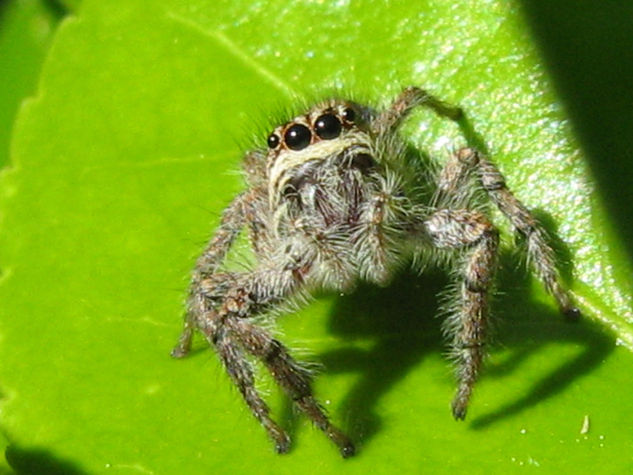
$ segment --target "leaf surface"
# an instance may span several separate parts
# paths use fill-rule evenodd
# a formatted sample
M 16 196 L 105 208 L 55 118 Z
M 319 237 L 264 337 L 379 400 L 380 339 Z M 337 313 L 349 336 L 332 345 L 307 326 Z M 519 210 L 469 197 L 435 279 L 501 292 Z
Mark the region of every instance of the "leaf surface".
M 13 135 L 12 166 L 2 176 L 0 259 L 3 273 L 0 288 L 0 383 L 4 397 L 0 422 L 11 443 L 6 458 L 19 473 L 44 465 L 61 473 L 267 473 L 325 472 L 391 473 L 511 470 L 526 464 L 553 471 L 600 470 L 623 472 L 631 468 L 630 398 L 633 333 L 631 319 L 631 268 L 624 244 L 602 206 L 585 159 L 531 39 L 520 10 L 510 2 L 482 0 L 466 11 L 451 3 L 431 1 L 417 8 L 406 2 L 266 2 L 185 0 L 178 2 L 129 1 L 116 5 L 88 0 L 59 28 L 36 95 L 22 110 Z M 565 324 L 539 285 L 523 273 L 510 251 L 504 252 L 496 311 L 500 318 L 495 345 L 465 423 L 453 422 L 448 408 L 454 385 L 444 352 L 436 296 L 447 279 L 439 273 L 401 277 L 385 290 L 364 286 L 347 296 L 322 296 L 306 308 L 279 321 L 285 343 L 325 366 L 314 388 L 335 421 L 359 442 L 360 454 L 344 462 L 322 434 L 294 412 L 267 377 L 262 377 L 275 415 L 294 437 L 293 451 L 286 457 L 274 455 L 261 427 L 252 419 L 214 356 L 199 339 L 191 357 L 177 362 L 168 355 L 179 333 L 189 270 L 227 202 L 243 187 L 237 171 L 241 155 L 254 135 L 261 143 L 274 120 L 297 99 L 340 87 L 381 106 L 413 83 L 465 108 L 476 139 L 493 156 L 519 197 L 542 217 L 567 262 L 566 277 L 587 316 L 579 325 Z M 441 160 L 453 149 L 466 143 L 462 129 L 420 110 L 403 130 L 413 144 Z M 586 419 L 590 431 L 580 433 Z

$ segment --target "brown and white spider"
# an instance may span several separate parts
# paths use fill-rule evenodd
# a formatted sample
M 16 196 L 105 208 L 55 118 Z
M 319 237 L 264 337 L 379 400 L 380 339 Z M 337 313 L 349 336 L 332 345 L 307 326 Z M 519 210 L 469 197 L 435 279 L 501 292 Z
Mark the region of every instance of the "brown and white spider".
M 497 261 L 499 233 L 477 203 L 477 194 L 487 196 L 510 221 L 516 231 L 526 238 L 528 259 L 532 269 L 567 316 L 580 316 L 561 284 L 544 230 L 508 189 L 503 176 L 492 162 L 471 147 L 458 150 L 440 171 L 413 166 L 397 130 L 415 106 L 427 106 L 440 115 L 456 120 L 461 117 L 461 110 L 441 102 L 417 87 L 406 88 L 387 109 L 380 111 L 346 100 L 334 99 L 321 102 L 279 127 L 268 136 L 268 150 L 259 149 L 246 153 L 244 166 L 248 187 L 225 210 L 217 231 L 198 261 L 193 273 L 184 330 L 172 355 L 180 358 L 189 352 L 194 329 L 200 330 L 217 352 L 228 373 L 253 413 L 274 441 L 277 452 L 285 453 L 291 443 L 285 431 L 270 417 L 268 407 L 256 390 L 249 357 L 259 358 L 298 407 L 337 445 L 344 458 L 356 452 L 350 439 L 330 421 L 312 394 L 310 373 L 293 359 L 286 347 L 252 319 L 316 289 L 350 290 L 360 278 L 384 286 L 404 262 L 413 262 L 418 268 L 441 255 L 453 254 L 456 280 L 445 328 L 451 343 L 459 383 L 451 408 L 455 419 L 464 419 L 474 384 L 481 369 L 488 328 L 488 302 Z M 257 264 L 251 271 L 231 273 L 220 268 L 232 243 L 244 226 L 248 226 Z

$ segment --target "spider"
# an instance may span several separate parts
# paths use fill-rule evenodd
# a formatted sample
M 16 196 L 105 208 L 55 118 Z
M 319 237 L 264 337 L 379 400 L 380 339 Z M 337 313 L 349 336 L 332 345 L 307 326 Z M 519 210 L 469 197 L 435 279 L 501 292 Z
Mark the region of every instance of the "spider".
M 254 416 L 261 422 L 280 454 L 289 451 L 290 436 L 271 418 L 269 408 L 255 388 L 251 358 L 259 359 L 300 410 L 338 447 L 343 458 L 355 454 L 353 442 L 331 422 L 312 392 L 310 372 L 293 358 L 287 348 L 254 318 L 277 310 L 285 303 L 299 300 L 318 288 L 349 292 L 360 278 L 384 286 L 407 261 L 421 269 L 427 262 L 449 255 L 455 281 L 445 326 L 456 368 L 457 390 L 451 406 L 454 419 L 464 419 L 473 388 L 481 369 L 488 329 L 489 300 L 497 264 L 499 233 L 476 199 L 477 194 L 486 197 L 508 218 L 516 232 L 524 237 L 531 269 L 555 299 L 562 313 L 574 319 L 581 315 L 562 286 L 544 229 L 507 187 L 504 177 L 490 160 L 473 148 L 460 148 L 443 167 L 414 167 L 398 130 L 412 110 L 421 105 L 444 117 L 459 121 L 462 109 L 446 104 L 417 87 L 407 87 L 385 110 L 378 110 L 347 100 L 329 98 L 274 129 L 267 139 L 267 150 L 262 147 L 246 154 L 243 162 L 248 189 L 235 197 L 224 212 L 218 230 L 198 260 L 193 273 L 183 333 L 171 355 L 180 358 L 190 351 L 194 330 L 199 330 L 214 349 Z M 230 247 L 244 226 L 248 228 L 257 263 L 253 269 L 240 273 L 220 268 Z

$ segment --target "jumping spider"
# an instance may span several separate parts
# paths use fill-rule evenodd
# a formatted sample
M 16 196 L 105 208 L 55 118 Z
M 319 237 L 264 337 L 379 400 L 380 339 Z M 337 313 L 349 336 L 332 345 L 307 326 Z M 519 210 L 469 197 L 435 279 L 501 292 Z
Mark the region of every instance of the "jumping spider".
M 343 457 L 353 456 L 355 449 L 349 438 L 331 423 L 312 393 L 310 373 L 293 359 L 286 347 L 252 319 L 317 288 L 347 291 L 361 278 L 384 286 L 404 262 L 413 261 L 418 268 L 439 254 L 455 254 L 456 279 L 453 300 L 445 328 L 451 342 L 458 383 L 451 410 L 456 419 L 464 419 L 473 387 L 481 368 L 488 329 L 488 301 L 497 262 L 499 233 L 473 197 L 479 193 L 494 203 L 527 242 L 527 254 L 532 269 L 565 315 L 576 318 L 580 314 L 561 285 L 545 232 L 525 206 L 513 196 L 496 166 L 474 148 L 461 148 L 437 174 L 427 169 L 421 177 L 408 160 L 404 142 L 398 135 L 398 128 L 416 106 L 428 107 L 441 116 L 459 120 L 462 111 L 440 101 L 417 87 L 406 88 L 387 109 L 380 111 L 346 100 L 333 99 L 318 103 L 304 113 L 274 129 L 267 139 L 268 150 L 259 149 L 246 153 L 244 165 L 248 189 L 236 197 L 223 213 L 221 224 L 194 268 L 183 334 L 171 355 L 182 358 L 190 349 L 194 329 L 200 330 L 217 352 L 228 373 L 254 415 L 265 428 L 280 454 L 289 451 L 290 437 L 270 416 L 268 407 L 257 392 L 248 355 L 261 361 L 298 407 L 337 445 Z M 246 272 L 228 272 L 219 268 L 237 235 L 247 225 L 258 265 Z

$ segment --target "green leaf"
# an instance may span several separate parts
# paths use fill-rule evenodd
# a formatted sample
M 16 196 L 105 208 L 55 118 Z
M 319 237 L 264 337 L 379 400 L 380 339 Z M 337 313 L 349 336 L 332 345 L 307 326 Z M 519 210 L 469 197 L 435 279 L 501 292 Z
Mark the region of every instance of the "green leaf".
M 8 162 L 9 144 L 9 138 L 18 107 L 23 99 L 34 91 L 41 64 L 46 53 L 57 21 L 56 12 L 52 11 L 41 1 L 9 1 L 0 6 L 0 166 L 4 166 Z
M 117 4 L 89 0 L 59 28 L 41 79 L 38 95 L 23 108 L 13 134 L 12 167 L 5 172 L 1 183 L 0 384 L 3 396 L 0 423 L 10 443 L 6 458 L 17 473 L 243 473 L 354 472 L 400 473 L 511 470 L 529 464 L 551 471 L 625 472 L 632 467 L 630 369 L 632 364 L 631 265 L 618 229 L 605 210 L 586 161 L 517 6 L 509 2 L 482 0 L 460 9 L 454 2 L 394 2 L 222 1 L 184 0 L 172 3 L 131 0 Z M 567 278 L 587 317 L 577 325 L 564 323 L 538 283 L 521 271 L 510 252 L 504 252 L 495 312 L 499 317 L 497 340 L 465 423 L 454 423 L 448 410 L 454 384 L 444 352 L 436 297 L 447 278 L 435 270 L 420 277 L 403 275 L 385 290 L 363 285 L 351 296 L 322 296 L 303 310 L 280 319 L 283 338 L 295 351 L 305 349 L 326 368 L 315 380 L 315 391 L 333 418 L 359 442 L 359 456 L 345 461 L 318 430 L 296 413 L 267 377 L 262 378 L 275 415 L 294 437 L 292 453 L 277 457 L 260 426 L 253 420 L 213 354 L 199 338 L 190 357 L 179 362 L 168 357 L 179 333 L 189 270 L 227 202 L 243 187 L 237 172 L 241 155 L 254 135 L 261 143 L 273 121 L 299 97 L 340 86 L 377 104 L 386 104 L 406 85 L 421 85 L 466 110 L 474 133 L 467 135 L 491 153 L 519 197 L 543 217 L 568 265 Z M 403 130 L 415 145 L 440 159 L 467 141 L 459 127 L 420 110 Z

